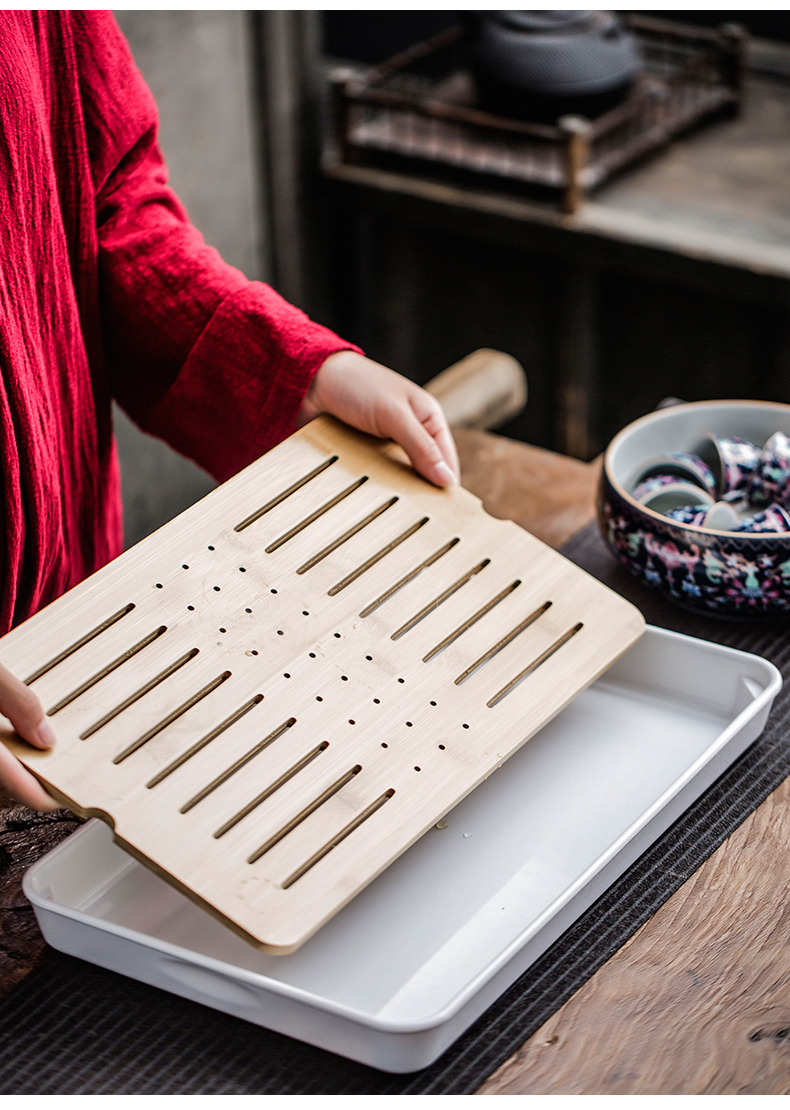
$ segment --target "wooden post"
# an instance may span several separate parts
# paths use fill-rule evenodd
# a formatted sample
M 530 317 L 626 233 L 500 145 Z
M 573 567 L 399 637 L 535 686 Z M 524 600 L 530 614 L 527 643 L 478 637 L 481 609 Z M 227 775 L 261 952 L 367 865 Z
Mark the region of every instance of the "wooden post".
M 736 99 L 731 108 L 731 116 L 736 119 L 741 115 L 745 90 L 746 58 L 746 51 L 748 40 L 748 34 L 744 28 L 737 23 L 726 23 L 719 28 L 720 44 L 720 63 L 723 80 L 730 86 Z
M 333 131 L 335 142 L 335 156 L 341 165 L 349 160 L 349 148 L 348 137 L 350 106 L 344 94 L 345 81 L 330 81 L 330 87 Z
M 569 214 L 574 214 L 582 204 L 585 194 L 585 188 L 582 178 L 589 159 L 591 123 L 583 117 L 570 115 L 562 117 L 557 123 L 565 138 L 565 155 L 566 185 L 563 200 L 564 211 Z
M 254 12 L 253 25 L 260 103 L 259 121 L 263 140 L 266 202 L 269 217 L 272 284 L 288 300 L 307 311 L 316 312 L 315 211 L 320 142 L 318 123 L 317 59 L 321 40 L 317 13 L 307 11 L 267 10 Z
M 578 261 L 567 264 L 558 301 L 555 404 L 555 449 L 587 462 L 601 449 L 595 441 L 593 430 L 595 400 L 598 392 L 595 293 L 596 273 L 588 264 Z

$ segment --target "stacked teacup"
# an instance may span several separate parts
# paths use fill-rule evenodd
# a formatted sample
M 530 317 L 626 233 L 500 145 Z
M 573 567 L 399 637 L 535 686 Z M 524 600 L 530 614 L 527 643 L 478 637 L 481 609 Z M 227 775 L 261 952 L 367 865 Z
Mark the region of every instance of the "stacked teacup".
M 790 532 L 790 438 L 784 432 L 775 432 L 761 448 L 739 437 L 703 433 L 689 452 L 673 452 L 655 456 L 641 464 L 631 485 L 632 496 L 645 507 L 685 525 L 732 532 Z

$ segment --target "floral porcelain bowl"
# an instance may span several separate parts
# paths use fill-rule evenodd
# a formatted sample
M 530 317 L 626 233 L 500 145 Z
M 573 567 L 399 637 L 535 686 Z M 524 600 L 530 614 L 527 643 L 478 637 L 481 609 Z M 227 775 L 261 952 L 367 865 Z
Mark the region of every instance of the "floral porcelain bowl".
M 619 561 L 636 577 L 680 605 L 712 614 L 749 619 L 780 617 L 790 614 L 790 533 L 730 532 L 677 522 L 639 503 L 629 491 L 629 482 L 641 461 L 664 453 L 689 451 L 703 433 L 739 437 L 760 445 L 779 430 L 790 436 L 790 405 L 751 401 L 708 401 L 673 406 L 650 414 L 628 425 L 612 440 L 605 455 L 598 500 L 598 519 L 602 534 Z

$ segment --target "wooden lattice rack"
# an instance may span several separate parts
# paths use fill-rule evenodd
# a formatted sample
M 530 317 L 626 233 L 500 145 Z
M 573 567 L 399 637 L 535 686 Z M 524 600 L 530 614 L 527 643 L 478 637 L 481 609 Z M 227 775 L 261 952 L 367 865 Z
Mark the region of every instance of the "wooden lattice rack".
M 294 950 L 600 674 L 642 634 L 643 620 L 634 607 L 513 523 L 487 517 L 476 498 L 459 487 L 441 491 L 416 476 L 395 449 L 323 417 L 309 425 L 170 523 L 0 640 L 0 660 L 25 678 L 43 701 L 59 739 L 54 751 L 34 751 L 5 731 L 2 738 L 50 791 L 78 813 L 108 819 L 123 846 L 254 944 L 277 954 Z
M 561 191 L 564 210 L 574 212 L 587 192 L 704 119 L 723 114 L 737 114 L 742 100 L 746 35 L 732 24 L 717 31 L 632 15 L 624 20 L 640 39 L 646 69 L 622 104 L 589 122 L 573 115 L 552 126 L 493 115 L 476 107 L 474 81 L 466 60 L 467 32 L 459 25 L 415 46 L 342 86 L 338 94 L 337 114 L 341 159 L 351 161 L 383 155 L 412 163 L 422 162 Z

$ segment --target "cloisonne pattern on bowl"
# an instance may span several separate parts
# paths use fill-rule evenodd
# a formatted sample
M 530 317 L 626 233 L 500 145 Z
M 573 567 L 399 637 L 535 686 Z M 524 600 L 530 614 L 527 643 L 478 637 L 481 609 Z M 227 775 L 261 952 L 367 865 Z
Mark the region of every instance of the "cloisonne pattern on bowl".
M 722 616 L 752 619 L 779 617 L 790 615 L 790 534 L 727 532 L 681 524 L 639 504 L 628 491 L 628 481 L 642 460 L 666 451 L 684 451 L 704 432 L 741 437 L 761 444 L 778 429 L 790 435 L 790 405 L 743 401 L 713 401 L 680 405 L 653 413 L 627 426 L 613 439 L 606 452 L 598 499 L 598 520 L 601 533 L 620 563 L 637 578 L 683 606 Z

